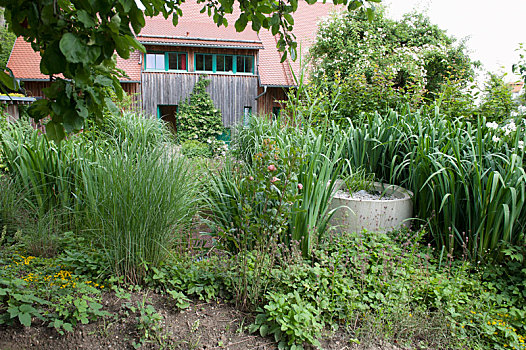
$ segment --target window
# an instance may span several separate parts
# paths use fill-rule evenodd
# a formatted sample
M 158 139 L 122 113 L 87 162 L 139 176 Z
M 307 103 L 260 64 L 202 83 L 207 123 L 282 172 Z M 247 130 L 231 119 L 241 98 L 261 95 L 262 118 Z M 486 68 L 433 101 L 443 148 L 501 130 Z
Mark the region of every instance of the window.
M 279 107 L 273 107 L 272 109 L 272 113 L 274 117 L 278 117 L 280 116 L 280 112 L 281 108 Z
M 179 52 L 165 52 L 163 53 L 147 53 L 145 56 L 145 70 L 149 70 L 164 71 L 172 70 L 187 71 L 187 54 Z
M 253 61 L 253 57 L 251 56 L 237 56 L 237 72 L 240 73 L 253 73 L 253 69 L 252 65 Z
M 170 52 L 168 54 L 167 52 L 168 58 L 168 69 L 171 70 L 187 70 L 186 65 L 187 67 L 187 62 L 186 53 L 182 53 Z
M 195 57 L 196 61 L 195 66 L 196 64 L 196 71 L 214 71 L 214 55 L 210 54 L 196 54 Z
M 217 55 L 216 58 L 216 71 L 221 72 L 233 72 L 233 56 L 225 55 Z
M 245 106 L 244 109 L 244 115 L 243 122 L 244 126 L 248 126 L 250 121 L 250 119 L 252 112 L 252 107 L 250 106 Z
M 242 73 L 246 73 L 253 74 L 254 72 L 253 56 L 228 55 L 220 54 L 207 54 L 195 53 L 195 71 L 208 72 L 233 73 L 231 74 Z
M 164 54 L 146 54 L 146 64 L 145 68 L 148 70 L 165 70 L 165 59 Z

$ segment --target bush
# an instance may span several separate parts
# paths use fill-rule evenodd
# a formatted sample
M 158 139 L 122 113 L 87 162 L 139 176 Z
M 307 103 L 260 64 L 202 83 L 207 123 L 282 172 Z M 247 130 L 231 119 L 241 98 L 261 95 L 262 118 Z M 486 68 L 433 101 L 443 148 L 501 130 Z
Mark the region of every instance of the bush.
M 181 153 L 189 158 L 202 157 L 210 158 L 212 154 L 209 145 L 195 140 L 189 140 L 181 143 Z
M 192 92 L 187 101 L 180 104 L 179 109 L 178 116 L 177 137 L 180 143 L 189 140 L 196 140 L 204 143 L 207 139 L 215 138 L 223 133 L 223 126 L 220 109 L 215 108 L 212 100 L 206 90 L 207 85 L 211 82 L 202 76 L 196 83 Z

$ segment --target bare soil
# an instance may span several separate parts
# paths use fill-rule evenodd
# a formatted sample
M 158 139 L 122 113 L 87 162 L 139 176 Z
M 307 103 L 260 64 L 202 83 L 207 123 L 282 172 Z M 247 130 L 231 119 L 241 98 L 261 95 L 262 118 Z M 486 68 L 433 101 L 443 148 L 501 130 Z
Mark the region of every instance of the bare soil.
M 247 329 L 252 320 L 252 316 L 243 313 L 226 303 L 193 301 L 188 309 L 178 310 L 171 299 L 156 294 L 139 292 L 132 294 L 130 300 L 119 299 L 113 293 L 105 293 L 104 298 L 105 309 L 114 315 L 86 325 L 78 325 L 73 332 L 58 333 L 55 329 L 36 323 L 28 328 L 21 326 L 9 327 L 0 325 L 0 350 L 42 349 L 47 350 L 92 349 L 134 349 L 133 344 L 139 341 L 140 335 L 137 329 L 137 321 L 138 313 L 132 314 L 122 305 L 127 302 L 133 304 L 144 300 L 155 307 L 162 318 L 162 330 L 158 339 L 144 344 L 140 349 L 229 349 L 233 350 L 250 349 L 277 349 L 277 345 L 271 337 L 264 338 L 256 334 L 248 334 Z M 349 336 L 342 331 L 329 336 L 321 342 L 323 349 L 334 350 L 354 349 L 373 350 L 399 350 L 400 348 L 387 344 L 376 344 L 360 345 L 352 343 Z

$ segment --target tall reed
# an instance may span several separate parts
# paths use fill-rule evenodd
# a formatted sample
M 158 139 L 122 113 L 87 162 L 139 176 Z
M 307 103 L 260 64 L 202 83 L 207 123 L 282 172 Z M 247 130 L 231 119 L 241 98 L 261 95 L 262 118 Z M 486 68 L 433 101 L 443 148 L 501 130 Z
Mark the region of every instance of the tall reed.
M 526 208 L 524 204 L 526 195 L 523 153 L 517 146 L 526 136 L 518 131 L 511 142 L 515 145 L 515 151 L 501 143 L 496 143 L 482 119 L 473 124 L 461 119 L 453 120 L 443 118 L 436 109 L 432 116 L 423 112 L 400 114 L 392 112 L 385 116 L 377 115 L 368 119 L 365 125 L 349 124 L 346 156 L 355 167 L 361 167 L 376 174 L 378 178 L 407 187 L 415 193 L 415 211 L 419 218 L 426 220 L 438 247 L 444 246 L 449 253 L 457 252 L 467 254 L 474 259 L 498 256 L 500 245 L 505 242 L 515 244 L 524 243 L 523 225 L 526 219 Z
M 55 208 L 68 208 L 75 205 L 75 184 L 78 179 L 79 171 L 79 163 L 84 159 L 83 152 L 74 140 L 65 141 L 57 145 L 37 130 L 30 131 L 14 122 L 3 132 L 0 142 L 5 159 L 9 176 L 26 190 L 26 199 L 31 206 L 42 215 Z

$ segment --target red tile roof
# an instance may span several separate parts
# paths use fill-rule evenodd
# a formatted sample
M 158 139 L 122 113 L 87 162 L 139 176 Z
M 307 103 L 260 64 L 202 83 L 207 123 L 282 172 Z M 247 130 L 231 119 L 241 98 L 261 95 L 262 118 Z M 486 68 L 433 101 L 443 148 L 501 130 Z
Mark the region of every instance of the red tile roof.
M 195 43 L 195 46 L 222 46 L 225 42 L 230 47 L 247 47 L 262 48 L 261 41 L 256 33 L 251 30 L 249 26 L 242 32 L 236 32 L 234 24 L 240 13 L 239 8 L 234 8 L 233 14 L 228 14 L 225 16 L 228 21 L 228 27 L 218 27 L 206 13 L 199 13 L 204 5 L 193 1 L 183 2 L 181 9 L 183 14 L 179 19 L 178 25 L 174 27 L 171 18 L 167 19 L 161 16 L 150 18 L 146 18 L 146 24 L 138 36 L 139 41 L 144 42 L 180 42 L 190 44 Z M 205 39 L 200 43 L 195 40 Z
M 141 78 L 141 70 L 142 66 L 140 63 L 140 59 L 141 53 L 138 51 L 132 51 L 128 59 L 124 59 L 117 55 L 117 68 L 124 70 L 129 78 L 120 78 L 121 82 L 131 81 L 136 82 L 140 82 Z
M 138 36 L 140 42 L 150 44 L 163 44 L 183 46 L 203 46 L 227 48 L 259 49 L 259 72 L 261 85 L 280 86 L 288 86 L 295 85 L 291 70 L 297 75 L 300 69 L 298 60 L 294 62 L 289 58 L 285 62 L 280 63 L 282 55 L 277 50 L 276 45 L 278 37 L 263 29 L 258 34 L 250 29 L 250 25 L 241 33 L 236 32 L 234 24 L 239 15 L 239 9 L 235 9 L 233 14 L 225 16 L 229 23 L 228 27 L 217 27 L 206 13 L 200 14 L 202 4 L 191 1 L 182 4 L 183 15 L 179 20 L 178 26 L 174 27 L 170 19 L 165 19 L 161 16 L 146 19 L 146 25 Z M 316 38 L 318 21 L 337 8 L 331 3 L 316 3 L 310 6 L 300 0 L 297 12 L 293 16 L 295 21 L 294 30 L 298 44 L 298 54 L 305 54 Z M 33 79 L 46 80 L 50 78 L 40 73 L 40 55 L 32 50 L 31 45 L 18 37 L 15 43 L 8 64 L 17 78 L 24 80 Z M 140 81 L 141 66 L 139 52 L 134 52 L 127 61 L 117 56 L 117 66 L 127 72 L 130 81 Z
M 260 35 L 265 49 L 260 52 L 259 72 L 261 85 L 271 85 L 286 86 L 295 85 L 291 72 L 291 67 L 296 77 L 300 72 L 300 60 L 293 61 L 288 58 L 285 62 L 280 63 L 281 58 L 281 54 L 277 52 L 276 45 L 278 36 L 274 37 L 267 31 L 261 30 Z M 296 36 L 298 56 L 306 54 L 316 38 L 317 30 L 319 21 L 339 9 L 331 3 L 321 3 L 319 2 L 309 5 L 302 1 L 299 1 L 297 10 L 293 15 L 295 23 L 293 32 Z
M 508 86 L 510 86 L 512 93 L 519 93 L 522 89 L 524 85 L 524 82 L 518 81 L 516 82 L 510 82 L 509 81 Z
M 19 37 L 16 40 L 14 45 L 8 62 L 7 67 L 11 69 L 17 79 L 26 80 L 49 80 L 49 76 L 45 75 L 40 72 L 40 62 L 41 58 L 40 54 L 32 49 L 31 44 Z M 126 60 L 119 57 L 117 57 L 117 67 L 125 71 L 129 78 L 121 78 L 121 82 L 132 81 L 140 81 L 141 65 L 139 64 L 140 60 L 140 53 L 137 51 L 131 53 L 130 58 Z
M 169 45 L 182 46 L 205 47 L 230 48 L 237 49 L 263 49 L 263 46 L 261 42 L 250 42 L 230 41 L 211 39 L 204 40 L 202 39 L 186 39 L 170 37 L 156 37 L 140 36 L 139 41 L 144 44 L 153 45 Z
M 8 61 L 7 67 L 11 69 L 17 79 L 30 79 L 49 80 L 49 76 L 43 75 L 40 71 L 40 62 L 41 58 L 39 53 L 36 52 L 32 49 L 31 44 L 25 41 L 21 38 L 17 38 L 15 42 Z

